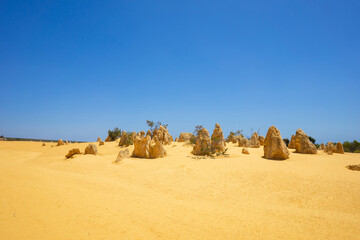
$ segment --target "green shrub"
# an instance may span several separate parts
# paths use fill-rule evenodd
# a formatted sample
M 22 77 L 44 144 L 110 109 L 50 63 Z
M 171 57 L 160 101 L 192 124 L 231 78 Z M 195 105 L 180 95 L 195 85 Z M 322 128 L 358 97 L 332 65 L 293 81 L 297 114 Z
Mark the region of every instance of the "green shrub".
M 125 136 L 121 136 L 125 138 L 123 142 L 124 145 L 126 146 L 133 145 L 133 141 L 132 132 L 128 131 L 125 133 L 128 133 L 123 135 Z
M 156 130 L 161 126 L 165 127 L 166 129 L 168 125 L 169 124 L 162 123 L 159 121 L 155 123 L 154 121 L 146 120 L 146 123 L 149 127 L 152 133 L 155 129 Z
M 347 141 L 343 143 L 343 147 L 345 152 L 353 152 L 360 151 L 360 142 L 359 142 L 355 140 L 353 142 L 349 142 Z
M 108 130 L 108 136 L 110 137 L 111 141 L 115 141 L 117 138 L 121 137 L 121 133 L 122 133 L 121 129 L 120 129 L 116 127 L 115 126 L 114 130 L 110 131 L 112 130 Z
M 308 137 L 310 141 L 314 144 L 315 144 L 316 140 L 312 137 L 310 136 Z

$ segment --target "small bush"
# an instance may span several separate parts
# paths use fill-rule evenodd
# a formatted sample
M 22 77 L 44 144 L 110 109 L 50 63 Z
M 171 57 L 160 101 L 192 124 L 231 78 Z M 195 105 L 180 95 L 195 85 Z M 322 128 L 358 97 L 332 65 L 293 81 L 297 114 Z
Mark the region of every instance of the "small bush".
M 126 133 L 128 134 L 124 135 L 125 139 L 123 143 L 125 146 L 133 145 L 133 143 L 132 132 L 128 131 Z
M 115 141 L 117 138 L 121 137 L 121 133 L 122 133 L 121 129 L 120 129 L 117 127 L 115 127 L 114 130 L 110 131 L 112 130 L 108 130 L 108 136 L 110 137 L 111 141 Z
M 290 142 L 288 138 L 284 138 L 283 140 L 286 145 L 287 146 L 288 146 Z
M 359 142 L 355 140 L 353 142 L 349 142 L 347 141 L 343 143 L 343 147 L 345 152 L 356 152 L 356 153 L 360 152 L 360 142 Z
M 159 121 L 155 123 L 154 121 L 146 120 L 146 123 L 149 127 L 151 131 L 151 132 L 155 132 L 153 131 L 156 130 L 161 126 L 165 127 L 166 129 L 168 125 L 169 124 L 162 123 Z
M 312 137 L 310 136 L 308 137 L 310 141 L 314 144 L 315 144 L 316 140 Z

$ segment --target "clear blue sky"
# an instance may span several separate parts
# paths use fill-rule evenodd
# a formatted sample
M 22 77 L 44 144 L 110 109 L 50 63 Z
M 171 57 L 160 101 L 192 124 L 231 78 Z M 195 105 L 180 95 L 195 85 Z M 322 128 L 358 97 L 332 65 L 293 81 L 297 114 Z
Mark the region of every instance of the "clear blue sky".
M 169 124 L 170 133 L 176 136 L 183 131 L 192 132 L 196 124 L 203 124 L 211 133 L 217 121 L 227 135 L 230 130 L 244 129 L 245 135 L 261 127 L 263 136 L 271 125 L 278 127 L 283 137 L 290 137 L 299 127 L 318 141 L 360 140 L 360 1 L 288 1 L 59 1 L 0 1 L 0 74 L 1 98 L 0 136 L 84 140 L 96 140 L 97 136 L 106 137 L 107 130 L 116 126 L 122 129 L 138 131 L 147 129 L 146 120 L 158 120 Z

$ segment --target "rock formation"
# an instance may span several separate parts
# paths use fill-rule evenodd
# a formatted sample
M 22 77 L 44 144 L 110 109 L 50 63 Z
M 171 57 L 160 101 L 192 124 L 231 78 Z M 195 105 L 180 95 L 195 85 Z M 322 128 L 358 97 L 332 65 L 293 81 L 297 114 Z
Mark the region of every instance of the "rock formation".
M 321 144 L 318 149 L 319 150 L 325 150 L 326 147 L 324 143 L 321 143 Z
M 268 130 L 265 140 L 264 147 L 264 158 L 271 159 L 284 160 L 289 158 L 290 153 L 282 139 L 280 132 L 275 126 L 271 126 Z
M 46 146 L 46 144 L 47 143 L 43 142 L 42 146 Z
M 297 153 L 310 154 L 316 154 L 317 152 L 316 146 L 310 141 L 307 134 L 300 129 L 299 128 L 296 132 L 295 139 L 295 149 Z
M 128 132 L 123 131 L 121 137 L 119 141 L 119 144 L 117 145 L 122 146 L 129 146 L 129 137 L 127 133 Z
M 194 148 L 193 146 L 192 154 L 197 155 L 210 155 L 211 153 L 211 149 L 210 151 L 211 145 L 211 141 L 209 133 L 206 128 L 202 128 L 202 129 L 198 131 L 198 135 L 196 138 L 196 142 Z
M 151 130 L 148 130 L 146 134 L 146 136 L 148 136 L 152 137 L 152 133 Z
M 150 136 L 145 136 L 141 138 L 140 136 L 136 136 L 134 140 L 134 150 L 132 154 L 133 157 L 144 158 L 158 158 L 166 156 L 166 151 L 163 147 L 161 143 L 158 139 L 156 135 L 152 141 Z
M 176 136 L 175 141 L 176 142 L 178 142 L 178 138 Z
M 328 142 L 324 150 L 324 152 L 328 153 L 328 154 L 332 153 L 331 154 L 336 151 L 335 145 L 331 142 Z
M 145 137 L 146 134 L 145 131 L 141 130 L 143 131 L 140 131 L 140 136 L 141 138 Z
M 134 139 L 134 149 L 132 155 L 133 157 L 144 158 L 150 158 L 150 148 L 151 138 L 152 137 L 148 136 L 141 137 L 137 135 Z
M 77 148 L 73 148 L 75 149 L 71 149 L 65 157 L 67 158 L 71 158 L 72 157 L 76 154 L 81 154 L 80 150 Z
M 100 137 L 98 137 L 97 140 L 97 142 L 101 142 L 102 141 Z
M 105 145 L 104 144 L 104 142 L 103 141 L 99 141 L 99 146 Z
M 260 146 L 263 146 L 265 142 L 265 137 L 263 136 L 259 136 L 259 140 Z
M 92 154 L 96 155 L 98 153 L 97 146 L 94 144 L 89 144 L 85 149 L 85 154 Z
M 110 136 L 108 135 L 106 139 L 105 138 L 105 142 L 110 142 L 111 140 Z
M 65 144 L 67 145 L 69 143 L 66 139 Z
M 193 134 L 185 132 L 183 132 L 179 135 L 178 142 L 186 142 L 190 141 L 190 140 L 193 135 Z
M 156 136 L 158 140 L 159 140 L 161 144 L 166 145 L 171 144 L 171 137 L 167 128 L 166 128 L 161 125 L 160 125 L 158 129 L 155 129 L 153 133 L 153 137 L 155 137 Z
M 153 140 L 150 145 L 150 158 L 161 158 L 166 156 L 167 154 L 167 153 L 160 141 L 158 140 L 157 136 L 154 136 Z
M 344 154 L 344 150 L 343 146 L 341 142 L 337 142 L 336 147 L 336 153 Z
M 295 141 L 295 135 L 292 135 L 291 138 L 290 142 L 288 146 L 289 149 L 295 149 L 296 146 Z
M 57 146 L 65 145 L 64 144 L 64 143 L 62 139 L 59 139 L 58 144 L 57 142 Z
M 324 151 L 328 153 L 337 153 L 344 154 L 344 152 L 343 145 L 339 141 L 335 146 L 332 142 L 328 142 L 327 146 L 325 147 Z
M 4 136 L 0 136 L 0 141 L 6 141 L 7 140 Z
M 248 139 L 247 139 L 243 137 L 239 136 L 238 142 L 238 146 L 241 147 L 250 147 L 250 145 Z
M 121 161 L 121 160 L 125 158 L 129 158 L 130 157 L 130 153 L 129 149 L 124 149 L 126 150 L 121 150 L 118 154 L 116 161 L 117 163 Z
M 213 133 L 211 137 L 211 147 L 212 153 L 225 152 L 226 148 L 225 147 L 226 145 L 225 140 L 222 129 L 218 123 L 216 123 L 214 128 Z
M 243 148 L 242 151 L 243 154 L 249 154 L 249 152 L 247 148 Z
M 258 136 L 257 132 L 254 132 L 251 138 L 249 143 L 251 148 L 259 148 L 260 146 L 259 136 Z

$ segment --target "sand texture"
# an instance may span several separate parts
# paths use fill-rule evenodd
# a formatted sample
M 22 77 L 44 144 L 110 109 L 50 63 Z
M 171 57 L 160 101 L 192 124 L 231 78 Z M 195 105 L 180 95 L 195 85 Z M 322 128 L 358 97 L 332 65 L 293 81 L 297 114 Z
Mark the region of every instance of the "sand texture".
M 360 239 L 360 172 L 347 169 L 347 165 L 360 164 L 360 154 L 349 153 L 328 155 L 319 150 L 317 155 L 293 153 L 292 148 L 289 160 L 279 161 L 263 159 L 263 148 L 249 148 L 249 155 L 242 154 L 242 148 L 232 144 L 227 144 L 229 156 L 215 159 L 191 156 L 192 147 L 183 143 L 175 143 L 165 146 L 168 155 L 164 158 L 150 159 L 126 158 L 116 165 L 114 162 L 120 150 L 125 149 L 114 142 L 107 142 L 102 146 L 98 146 L 98 155 L 78 155 L 67 160 L 65 156 L 71 148 L 79 148 L 83 152 L 88 143 L 69 144 L 55 147 L 56 143 L 48 143 L 43 147 L 41 142 L 0 142 L 0 238 L 5 240 L 24 239 L 50 240 L 55 239 L 123 239 L 277 239 Z M 129 147 L 131 153 L 133 146 Z

